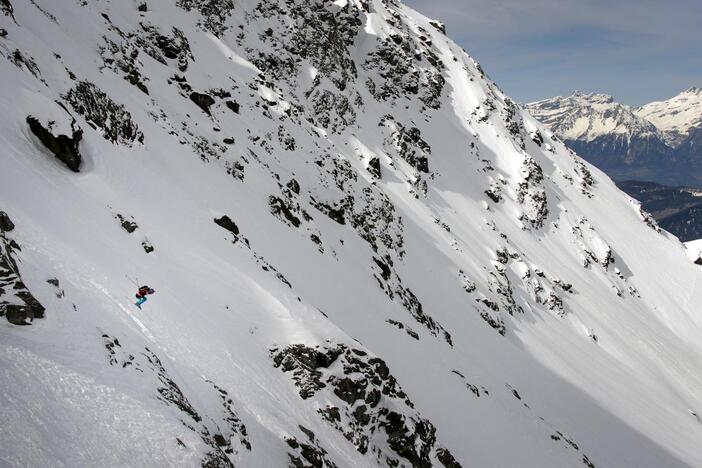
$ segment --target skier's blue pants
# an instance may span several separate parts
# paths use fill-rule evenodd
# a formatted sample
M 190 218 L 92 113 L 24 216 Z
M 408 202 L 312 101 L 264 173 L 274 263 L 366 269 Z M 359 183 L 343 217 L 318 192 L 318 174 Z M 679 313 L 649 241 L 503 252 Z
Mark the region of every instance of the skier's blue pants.
M 147 297 L 146 296 L 142 296 L 142 297 L 138 299 L 138 301 L 134 304 L 138 307 L 142 307 L 140 306 L 147 301 Z

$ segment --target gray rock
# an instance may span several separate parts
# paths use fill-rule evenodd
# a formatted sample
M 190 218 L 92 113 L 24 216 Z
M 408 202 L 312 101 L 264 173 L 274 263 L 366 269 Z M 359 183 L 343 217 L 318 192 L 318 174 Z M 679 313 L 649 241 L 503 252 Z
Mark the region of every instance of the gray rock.
M 212 97 L 207 94 L 195 92 L 190 93 L 190 99 L 207 114 L 211 115 L 210 107 L 216 102 Z
M 235 113 L 238 114 L 239 114 L 240 109 L 240 105 L 237 102 L 233 101 L 226 101 L 226 106 Z
M 54 136 L 48 129 L 44 128 L 38 120 L 32 116 L 28 116 L 26 120 L 33 134 L 41 141 L 43 145 L 53 153 L 55 157 L 65 164 L 68 168 L 74 172 L 79 172 L 80 167 L 82 160 L 79 150 L 79 145 L 83 134 L 82 130 L 78 128 L 74 130 L 72 136 L 62 135 Z
M 222 216 L 222 217 L 214 219 L 214 222 L 221 227 L 229 231 L 236 236 L 238 236 L 240 232 L 238 226 L 226 215 Z
M 14 224 L 9 217 L 6 212 L 2 211 L 0 211 L 0 231 L 7 232 L 14 230 L 15 226 Z

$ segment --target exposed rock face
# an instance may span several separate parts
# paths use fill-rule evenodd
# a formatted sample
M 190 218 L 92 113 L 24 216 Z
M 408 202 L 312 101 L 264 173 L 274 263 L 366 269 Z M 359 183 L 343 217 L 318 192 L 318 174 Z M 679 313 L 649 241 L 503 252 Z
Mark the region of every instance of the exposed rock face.
M 5 212 L 0 212 L 0 316 L 4 315 L 9 322 L 16 325 L 28 325 L 36 318 L 43 318 L 45 309 L 39 301 L 35 299 L 22 280 L 15 257 L 20 248 L 16 242 L 7 237 L 6 233 L 11 231 L 16 227 Z
M 368 170 L 375 178 L 380 179 L 381 177 L 381 169 L 380 160 L 378 157 L 374 157 L 369 160 L 368 165 Z
M 53 135 L 50 129 L 43 127 L 39 120 L 29 115 L 26 120 L 32 132 L 44 145 L 48 149 L 62 162 L 71 170 L 75 172 L 79 172 L 82 159 L 79 149 L 79 144 L 82 138 L 83 132 L 73 122 L 72 126 L 74 130 L 71 136 L 61 134 L 57 136 Z
M 87 81 L 80 81 L 62 97 L 72 106 L 75 111 L 100 129 L 104 138 L 112 143 L 130 146 L 135 142 L 143 143 L 144 136 L 132 119 L 131 115 L 124 106 L 116 103 L 104 92 L 91 82 Z
M 154 252 L 155 250 L 154 246 L 152 245 L 148 239 L 146 239 L 141 242 L 142 247 L 147 254 Z
M 4 211 L 0 211 L 0 231 L 5 232 L 9 232 L 13 230 L 14 230 L 15 226 L 14 224 L 9 217 Z
M 237 102 L 233 101 L 226 101 L 226 105 L 230 110 L 236 114 L 239 114 L 240 109 L 240 105 Z
M 6 16 L 8 16 L 14 19 L 14 10 L 10 0 L 0 0 L 0 8 Z
M 187 11 L 196 10 L 202 15 L 202 20 L 198 21 L 200 27 L 212 33 L 216 36 L 220 36 L 227 28 L 225 23 L 227 19 L 231 14 L 234 9 L 234 4 L 233 0 L 178 0 L 177 5 Z
M 215 420 L 211 418 L 205 421 L 198 410 L 191 402 L 184 391 L 169 373 L 157 354 L 148 348 L 138 349 L 129 349 L 117 338 L 103 333 L 102 338 L 107 354 L 108 365 L 135 372 L 143 383 L 158 401 L 177 410 L 180 420 L 185 427 L 207 447 L 207 452 L 201 462 L 201 466 L 207 468 L 233 468 L 234 466 L 230 458 L 238 450 L 251 450 L 251 445 L 248 439 L 246 427 L 233 408 L 233 403 L 227 392 L 210 380 L 206 380 L 206 385 L 210 387 L 208 393 L 213 393 L 211 400 L 220 406 L 222 416 Z M 178 440 L 179 444 L 184 445 L 182 441 Z
M 461 466 L 447 449 L 440 447 L 436 437 L 436 429 L 430 421 L 423 419 L 391 373 L 385 362 L 381 358 L 372 357 L 365 351 L 340 345 L 312 348 L 301 344 L 289 346 L 281 350 L 271 350 L 274 366 L 290 374 L 303 399 L 307 399 L 321 392 L 328 405 L 318 408 L 318 413 L 329 425 L 342 433 L 362 454 L 373 453 L 379 463 L 394 467 L 407 462 L 414 467 L 430 467 L 439 464 L 453 468 Z
M 207 94 L 195 92 L 190 94 L 190 99 L 207 114 L 211 115 L 210 107 L 215 103 L 214 98 Z
M 440 99 L 445 85 L 445 79 L 442 74 L 445 65 L 438 56 L 432 42 L 422 29 L 418 37 L 401 28 L 378 44 L 376 50 L 371 53 L 363 65 L 367 70 L 377 70 L 382 80 L 377 82 L 369 78 L 366 83 L 367 88 L 376 99 L 394 102 L 416 95 L 423 104 L 432 109 L 439 109 L 441 105 Z M 388 4 L 390 11 L 394 10 L 394 5 Z
M 305 468 L 309 467 L 320 468 L 337 468 L 337 465 L 327 457 L 327 451 L 321 447 L 319 442 L 316 438 L 315 434 L 310 430 L 300 425 L 298 429 L 305 435 L 307 442 L 301 441 L 294 437 L 286 437 L 285 441 L 294 453 L 288 453 L 291 468 Z
M 134 232 L 138 228 L 138 224 L 132 219 L 134 218 L 129 219 L 121 214 L 117 214 L 116 217 L 119 221 L 121 226 L 126 232 L 130 234 Z
M 237 225 L 226 215 L 219 218 L 215 218 L 214 221 L 216 224 L 229 231 L 235 236 L 239 236 L 239 229 Z

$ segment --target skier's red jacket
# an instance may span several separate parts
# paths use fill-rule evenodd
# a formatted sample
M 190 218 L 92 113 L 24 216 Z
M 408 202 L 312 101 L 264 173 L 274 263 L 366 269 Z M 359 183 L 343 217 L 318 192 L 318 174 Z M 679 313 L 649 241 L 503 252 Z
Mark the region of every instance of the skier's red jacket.
M 155 291 L 147 286 L 144 286 L 140 287 L 136 295 L 137 299 L 154 293 Z

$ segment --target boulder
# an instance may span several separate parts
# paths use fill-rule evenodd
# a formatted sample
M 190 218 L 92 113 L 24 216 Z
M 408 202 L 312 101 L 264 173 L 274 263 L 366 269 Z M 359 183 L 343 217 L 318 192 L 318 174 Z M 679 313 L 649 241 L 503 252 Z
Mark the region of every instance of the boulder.
M 15 226 L 14 224 L 9 217 L 6 212 L 2 211 L 0 211 L 0 231 L 7 232 L 14 230 Z
M 190 93 L 190 99 L 207 114 L 211 116 L 210 108 L 215 102 L 214 98 L 207 94 L 195 92 Z
M 226 101 L 226 106 L 235 113 L 238 114 L 239 114 L 240 109 L 240 105 L 237 102 L 233 101 Z
M 238 236 L 240 231 L 237 225 L 226 215 L 222 216 L 214 219 L 214 222 L 221 227 L 229 231 L 236 236 Z
M 17 325 L 29 325 L 36 318 L 43 318 L 44 316 L 45 309 L 26 289 L 14 295 L 24 302 L 24 304 L 16 304 L 0 303 L 0 315 L 2 315 L 3 308 L 7 320 L 11 323 Z
M 369 160 L 368 165 L 368 170 L 371 174 L 371 175 L 377 179 L 381 179 L 381 169 L 380 160 L 378 157 L 374 157 Z
M 43 127 L 39 120 L 29 115 L 26 120 L 33 134 L 41 141 L 43 145 L 53 153 L 55 157 L 65 164 L 68 168 L 74 172 L 79 172 L 80 167 L 82 160 L 79 150 L 79 144 L 82 138 L 83 133 L 81 129 L 74 130 L 72 136 L 62 135 L 54 136 L 49 130 Z

